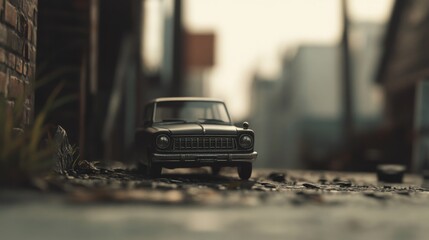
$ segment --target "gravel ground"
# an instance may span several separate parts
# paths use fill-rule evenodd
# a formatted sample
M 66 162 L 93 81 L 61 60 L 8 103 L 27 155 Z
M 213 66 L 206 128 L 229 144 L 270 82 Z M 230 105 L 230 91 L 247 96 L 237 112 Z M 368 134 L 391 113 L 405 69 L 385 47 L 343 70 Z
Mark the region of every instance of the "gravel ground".
M 136 171 L 120 169 L 110 170 L 103 169 L 97 173 L 87 174 L 77 174 L 69 173 L 64 176 L 51 176 L 44 180 L 34 180 L 35 190 L 0 190 L 0 233 L 6 237 L 0 239 L 105 239 L 188 239 L 192 237 L 199 239 L 241 238 L 256 239 L 428 239 L 426 230 L 429 226 L 429 191 L 423 187 L 421 177 L 414 175 L 406 175 L 403 184 L 388 184 L 378 182 L 374 173 L 351 173 L 296 171 L 262 169 L 256 170 L 249 181 L 239 181 L 234 169 L 225 169 L 220 176 L 211 176 L 206 169 L 166 171 L 160 179 L 147 179 Z

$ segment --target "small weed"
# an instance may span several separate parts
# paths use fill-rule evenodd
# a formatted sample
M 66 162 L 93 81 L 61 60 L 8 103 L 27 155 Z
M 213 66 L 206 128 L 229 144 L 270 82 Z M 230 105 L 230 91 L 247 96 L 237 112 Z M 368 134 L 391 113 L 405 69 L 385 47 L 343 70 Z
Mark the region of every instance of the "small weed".
M 7 186 L 17 186 L 27 184 L 35 176 L 49 172 L 53 169 L 54 163 L 52 157 L 55 152 L 55 143 L 53 138 L 49 136 L 48 129 L 45 123 L 46 116 L 52 109 L 61 106 L 57 103 L 65 103 L 66 101 L 57 98 L 62 88 L 61 84 L 53 90 L 44 107 L 35 118 L 33 123 L 29 126 L 22 126 L 19 120 L 23 117 L 23 99 L 17 99 L 15 103 L 15 107 L 11 108 L 8 104 L 7 100 L 4 96 L 0 96 L 0 185 Z M 72 151 L 76 153 L 77 149 Z
M 60 173 L 64 173 L 66 171 L 72 170 L 76 171 L 78 167 L 79 163 L 80 156 L 79 154 L 79 150 L 76 146 L 69 143 L 66 131 L 60 126 L 58 126 L 55 136 L 56 147 L 57 151 L 54 157 L 56 165 L 56 171 Z

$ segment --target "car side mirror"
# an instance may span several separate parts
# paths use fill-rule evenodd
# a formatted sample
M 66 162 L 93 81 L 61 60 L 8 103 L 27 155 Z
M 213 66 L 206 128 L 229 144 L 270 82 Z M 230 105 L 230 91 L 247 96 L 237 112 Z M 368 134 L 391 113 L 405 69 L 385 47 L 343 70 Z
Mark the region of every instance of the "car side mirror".
M 249 127 L 249 123 L 245 121 L 244 123 L 243 121 L 243 129 L 248 129 Z

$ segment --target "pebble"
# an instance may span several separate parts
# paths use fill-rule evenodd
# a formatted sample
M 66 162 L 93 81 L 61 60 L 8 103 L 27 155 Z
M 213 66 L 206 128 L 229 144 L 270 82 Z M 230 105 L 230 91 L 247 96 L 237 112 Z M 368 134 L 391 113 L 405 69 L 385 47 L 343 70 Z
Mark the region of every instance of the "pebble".
M 353 184 L 349 181 L 339 181 L 335 183 L 337 185 L 341 187 L 351 187 L 352 185 Z
M 307 188 L 314 189 L 320 189 L 320 186 L 316 185 L 317 184 L 307 183 L 303 183 L 302 185 Z
M 403 182 L 403 178 L 406 168 L 404 165 L 392 164 L 380 164 L 377 168 L 377 175 L 378 181 L 382 182 L 391 183 L 401 183 Z
M 324 185 L 327 184 L 328 180 L 325 178 L 321 178 L 317 181 L 320 183 Z
M 271 181 L 281 182 L 285 182 L 286 180 L 286 175 L 283 173 L 275 172 L 268 174 L 268 179 L 273 180 Z
M 259 183 L 265 187 L 270 188 L 276 188 L 277 186 L 273 184 L 267 182 L 266 182 Z
M 170 179 L 169 182 L 174 183 L 182 183 L 184 182 L 176 179 Z

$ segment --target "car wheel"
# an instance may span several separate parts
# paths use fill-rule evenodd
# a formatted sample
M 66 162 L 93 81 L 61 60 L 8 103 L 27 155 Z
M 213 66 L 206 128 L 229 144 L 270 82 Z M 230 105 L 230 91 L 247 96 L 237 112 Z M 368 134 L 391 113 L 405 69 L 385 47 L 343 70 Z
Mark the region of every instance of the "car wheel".
M 222 167 L 216 166 L 212 166 L 211 169 L 211 174 L 215 176 L 219 175 L 221 168 Z
M 248 180 L 251 176 L 252 172 L 252 164 L 250 163 L 243 163 L 237 167 L 238 174 L 240 178 L 240 179 L 244 180 Z
M 146 170 L 147 175 L 151 178 L 159 177 L 160 176 L 162 171 L 162 167 L 158 165 L 152 164 L 148 166 L 147 167 L 147 172 Z

